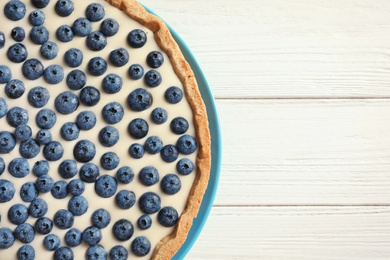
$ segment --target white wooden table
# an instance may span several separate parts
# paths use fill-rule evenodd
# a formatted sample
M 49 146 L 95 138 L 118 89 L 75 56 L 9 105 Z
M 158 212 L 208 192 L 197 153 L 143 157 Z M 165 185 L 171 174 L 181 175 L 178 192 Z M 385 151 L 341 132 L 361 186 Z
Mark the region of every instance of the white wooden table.
M 275 0 L 269 1 L 261 0 L 141 0 L 144 4 L 152 9 L 176 30 L 189 45 L 208 78 L 217 103 L 223 132 L 223 160 L 219 190 L 209 221 L 186 259 L 390 259 L 390 1 L 384 0 Z

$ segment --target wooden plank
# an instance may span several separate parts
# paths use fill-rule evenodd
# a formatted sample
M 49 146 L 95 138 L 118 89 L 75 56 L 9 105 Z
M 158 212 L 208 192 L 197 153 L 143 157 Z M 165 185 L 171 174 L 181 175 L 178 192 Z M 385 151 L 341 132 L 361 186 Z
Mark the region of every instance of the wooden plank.
M 354 259 L 365 260 L 390 259 L 390 207 L 252 207 L 248 208 L 238 207 L 227 208 L 223 207 L 218 207 L 213 209 L 210 217 L 198 240 L 186 259 L 278 259 L 282 260 L 289 259 L 310 260 L 317 259 L 350 260 Z
M 156 12 L 180 34 L 188 44 L 203 68 L 217 98 L 295 98 L 304 97 L 308 98 L 390 97 L 389 55 L 390 51 L 390 2 L 385 0 L 375 0 L 367 2 L 366 0 L 324 1 L 320 0 L 310 1 L 304 0 L 286 1 L 282 0 L 268 1 L 243 0 L 239 2 L 231 0 L 218 0 L 210 1 L 188 0 L 184 1 L 176 0 L 140 0 L 147 6 Z
M 254 100 L 242 102 L 238 100 L 217 100 L 217 106 L 219 111 L 222 130 L 223 146 L 222 173 L 216 201 L 216 205 L 318 205 L 365 205 L 390 204 L 390 100 Z

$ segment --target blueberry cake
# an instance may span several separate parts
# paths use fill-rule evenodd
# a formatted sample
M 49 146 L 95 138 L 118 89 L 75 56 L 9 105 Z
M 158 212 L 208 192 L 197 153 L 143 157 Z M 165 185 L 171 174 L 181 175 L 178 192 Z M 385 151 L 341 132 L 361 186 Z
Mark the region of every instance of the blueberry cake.
M 194 75 L 176 43 L 161 20 L 150 14 L 135 0 L 3 0 L 0 5 L 3 12 L 0 23 L 0 84 L 3 89 L 0 93 L 0 259 L 62 259 L 170 259 L 183 244 L 200 207 L 210 174 L 210 137 L 206 112 Z

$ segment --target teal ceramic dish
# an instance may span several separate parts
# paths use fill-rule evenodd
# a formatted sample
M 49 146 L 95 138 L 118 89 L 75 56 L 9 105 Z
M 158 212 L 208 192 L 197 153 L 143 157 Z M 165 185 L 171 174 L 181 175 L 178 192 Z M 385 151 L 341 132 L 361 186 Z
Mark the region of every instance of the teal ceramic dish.
M 208 117 L 211 136 L 211 153 L 212 157 L 210 178 L 206 192 L 202 202 L 200 210 L 197 217 L 194 221 L 186 241 L 179 251 L 176 254 L 173 258 L 173 260 L 180 260 L 184 258 L 194 244 L 206 222 L 213 204 L 217 190 L 220 173 L 222 149 L 221 132 L 216 106 L 211 90 L 205 76 L 190 49 L 176 32 L 168 25 L 167 25 L 173 37 L 176 41 L 195 74 L 201 94 L 206 106 Z M 155 15 L 155 13 L 146 7 L 145 8 L 147 11 Z

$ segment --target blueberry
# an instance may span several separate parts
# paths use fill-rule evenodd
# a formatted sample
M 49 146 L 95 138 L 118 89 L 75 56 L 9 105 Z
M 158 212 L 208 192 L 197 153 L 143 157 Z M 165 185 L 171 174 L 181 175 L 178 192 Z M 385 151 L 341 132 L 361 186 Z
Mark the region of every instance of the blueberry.
M 53 251 L 59 248 L 60 244 L 60 240 L 58 236 L 54 234 L 50 234 L 44 237 L 43 244 L 46 249 L 50 251 Z
M 101 96 L 99 91 L 97 88 L 90 86 L 86 86 L 88 87 L 83 88 L 80 93 L 80 99 L 83 104 L 87 106 L 95 106 L 100 100 Z
M 144 145 L 145 151 L 151 154 L 156 154 L 160 152 L 163 146 L 163 143 L 161 139 L 157 136 L 151 136 L 147 138 Z
M 0 180 L 0 202 L 7 202 L 11 200 L 14 196 L 15 192 L 15 189 L 13 183 L 7 180 L 1 179 Z M 1 239 L 1 235 L 0 237 Z
M 2 175 L 4 173 L 6 165 L 4 159 L 0 157 L 0 175 Z
M 196 151 L 197 147 L 197 141 L 193 136 L 187 135 L 182 135 L 178 140 L 176 145 L 180 153 L 188 155 L 189 154 L 191 154 Z
M 101 57 L 95 57 L 91 59 L 88 64 L 88 70 L 90 74 L 96 76 L 100 76 L 104 74 L 107 70 L 107 64 L 106 60 Z
M 83 111 L 77 116 L 76 121 L 76 123 L 78 127 L 82 130 L 89 130 L 93 128 L 96 124 L 96 118 L 95 114 L 91 111 Z
M 102 33 L 98 31 L 94 31 L 96 32 L 91 32 L 87 37 L 86 43 L 88 48 L 93 51 L 99 51 L 103 50 L 106 46 L 107 44 L 107 40 L 106 36 Z
M 27 125 L 23 124 L 16 127 L 15 132 L 15 136 L 17 140 L 22 141 L 20 142 L 26 141 L 31 138 L 32 134 L 32 132 L 31 128 Z
M 154 69 L 150 70 L 145 74 L 144 79 L 145 84 L 150 87 L 156 87 L 160 85 L 162 81 L 162 77 L 160 73 L 156 70 L 152 70 Z
M 179 152 L 176 146 L 172 145 L 167 145 L 163 147 L 160 153 L 162 159 L 166 162 L 172 162 L 176 160 L 178 158 Z
M 82 194 L 85 190 L 85 185 L 83 181 L 79 179 L 72 179 L 68 185 L 67 184 L 67 189 L 70 194 L 77 196 Z
M 49 4 L 50 0 L 33 0 L 31 1 L 34 7 L 39 8 L 44 8 Z
M 15 238 L 16 238 L 23 243 L 30 243 L 34 240 L 35 236 L 35 232 L 33 227 L 29 224 L 28 223 L 25 223 L 18 225 L 14 231 L 14 234 Z
M 120 241 L 124 241 L 129 240 L 132 236 L 134 232 L 134 228 L 132 224 L 129 220 L 125 219 L 119 219 L 113 226 L 113 233 L 116 239 L 117 239 Z
M 146 186 L 150 186 L 158 182 L 159 180 L 159 173 L 157 169 L 155 167 L 151 166 L 147 166 L 143 168 L 142 168 L 139 174 L 139 179 L 142 184 Z
M 107 227 L 111 220 L 111 218 L 110 213 L 106 210 L 101 208 L 93 212 L 91 218 L 93 225 L 100 229 Z
M 22 66 L 22 72 L 25 77 L 30 80 L 34 80 L 37 79 L 43 75 L 44 71 L 44 67 L 42 63 L 39 60 L 35 59 L 29 59 L 24 62 Z
M 115 19 L 111 18 L 107 18 L 102 22 L 100 26 L 100 30 L 104 35 L 108 37 L 111 36 L 115 35 L 119 30 L 119 24 Z
M 48 175 L 43 175 L 39 177 L 38 177 L 35 183 L 35 185 L 38 191 L 42 193 L 46 193 L 51 191 L 51 190 L 54 186 L 54 180 Z
M 138 201 L 140 209 L 146 214 L 153 214 L 159 211 L 161 207 L 161 201 L 159 195 L 153 192 L 146 192 L 140 197 Z
M 40 160 L 42 161 L 37 161 L 34 165 L 32 171 L 34 175 L 38 177 L 43 175 L 47 175 L 50 169 L 50 167 L 48 161 L 44 160 Z
M 88 162 L 92 160 L 95 157 L 96 153 L 96 149 L 95 145 L 91 142 L 87 140 L 79 140 L 74 147 L 73 154 L 75 158 L 78 162 Z
M 51 193 L 53 197 L 57 199 L 61 199 L 65 198 L 68 194 L 67 187 L 67 182 L 65 181 L 60 180 L 60 181 L 55 182 L 53 188 L 51 189 Z
M 5 100 L 3 100 L 5 99 L 0 97 L 0 118 L 4 117 L 6 114 L 8 109 L 8 105 L 7 105 Z
M 129 54 L 127 50 L 123 48 L 112 50 L 109 56 L 109 59 L 112 64 L 117 67 L 121 67 L 127 64 L 129 60 Z
M 73 260 L 74 258 L 74 254 L 72 250 L 68 247 L 59 247 L 54 253 L 54 260 Z
M 110 259 L 115 260 L 127 260 L 128 258 L 128 250 L 124 247 L 120 245 L 117 245 L 112 248 L 109 253 Z
M 74 214 L 72 215 L 79 216 L 80 216 L 84 214 L 88 209 L 88 201 L 82 196 L 74 196 L 69 200 L 68 205 L 68 210 Z
M 74 32 L 76 35 L 84 37 L 91 33 L 92 29 L 92 25 L 90 21 L 88 19 L 84 18 L 77 18 L 79 19 L 75 20 L 72 27 Z
M 16 99 L 20 97 L 24 94 L 25 90 L 25 87 L 22 81 L 15 79 L 8 81 L 8 82 L 5 87 L 5 92 L 8 97 L 12 99 Z M 0 68 L 0 76 L 2 72 Z
M 66 160 L 62 162 L 61 162 L 59 167 L 58 168 L 58 172 L 62 178 L 66 179 L 70 179 L 76 176 L 76 175 L 78 171 L 76 162 L 72 160 Z
M 67 75 L 66 82 L 68 87 L 72 90 L 78 90 L 82 89 L 85 85 L 87 80 L 86 76 L 84 72 L 80 70 L 73 70 Z
M 30 170 L 30 167 L 28 161 L 24 158 L 15 158 L 9 163 L 8 168 L 9 173 L 16 178 L 21 178 L 26 177 Z
M 44 235 L 48 234 L 52 231 L 53 227 L 53 221 L 46 217 L 40 217 L 35 223 L 34 227 L 36 232 L 40 234 L 44 234 Z
M 58 15 L 62 17 L 66 17 L 70 15 L 74 10 L 74 5 L 72 1 L 70 0 L 58 0 L 56 4 L 55 5 L 55 10 Z
M 134 174 L 133 170 L 129 167 L 128 166 L 124 166 L 120 168 L 119 169 L 116 174 L 116 179 L 120 182 L 126 184 L 128 184 L 132 182 L 134 178 Z
M 49 32 L 46 27 L 45 27 L 41 25 L 40 26 L 36 26 L 32 27 L 32 28 L 29 35 L 32 42 L 40 45 L 48 41 L 49 37 Z
M 142 66 L 139 64 L 134 64 L 129 67 L 128 74 L 129 75 L 131 79 L 137 80 L 141 78 L 144 74 L 144 70 Z
M 25 222 L 28 218 L 28 209 L 25 205 L 21 204 L 16 204 L 12 206 L 11 206 L 8 211 L 8 218 L 11 223 L 17 225 L 19 225 Z
M 28 55 L 28 53 L 27 49 L 24 45 L 20 43 L 16 43 L 9 47 L 8 51 L 7 52 L 7 56 L 9 60 L 15 63 L 19 63 L 23 62 L 27 59 Z
M 137 223 L 138 227 L 142 230 L 145 230 L 150 228 L 152 224 L 152 220 L 150 216 L 145 214 L 142 215 L 138 218 Z
M 46 108 L 44 108 L 37 113 L 36 118 L 36 125 L 42 129 L 50 129 L 55 125 L 56 121 L 56 115 L 54 111 L 50 109 Z
M 34 260 L 35 258 L 35 252 L 34 248 L 30 245 L 23 245 L 18 249 L 17 254 L 18 260 Z
M 38 218 L 42 217 L 46 214 L 48 210 L 48 206 L 44 199 L 38 198 L 36 198 L 30 203 L 29 208 L 29 212 L 30 216 L 35 217 L 33 218 Z
M 63 139 L 67 141 L 71 141 L 76 140 L 79 136 L 80 130 L 76 124 L 72 122 L 67 122 L 62 126 L 60 130 L 60 134 Z
M 117 102 L 111 102 L 109 103 L 103 107 L 102 112 L 103 118 L 107 123 L 111 124 L 115 124 L 121 121 L 124 115 L 124 110 L 122 106 Z
M 8 153 L 12 151 L 16 145 L 16 141 L 15 136 L 11 133 L 7 131 L 2 131 L 4 132 L 0 132 L 0 154 L 3 154 Z
M 56 43 L 50 41 L 46 41 L 48 42 L 43 43 L 40 48 L 40 52 L 42 56 L 46 59 L 50 60 L 55 58 L 58 55 L 59 49 Z
M 6 227 L 2 227 L 4 228 L 0 228 L 0 249 L 4 249 L 9 248 L 13 245 L 15 240 L 14 235 L 11 229 L 10 229 Z
M 183 96 L 183 92 L 180 88 L 175 86 L 170 86 L 165 92 L 165 98 L 168 103 L 175 104 L 179 103 L 182 100 Z
M 95 192 L 96 192 L 98 196 L 105 198 L 111 197 L 116 193 L 117 187 L 117 183 L 116 179 L 108 175 L 103 175 L 96 180 L 95 185 Z
M 75 228 L 72 228 L 68 230 L 65 235 L 65 242 L 68 246 L 73 247 L 75 247 L 81 244 L 82 240 L 82 232 L 79 230 Z
M 11 36 L 16 42 L 20 42 L 24 40 L 25 38 L 25 32 L 23 28 L 21 27 L 16 27 L 14 28 L 13 28 L 11 32 Z
M 51 130 L 46 129 L 42 129 L 37 132 L 36 139 L 40 145 L 45 145 L 51 142 L 52 140 L 52 135 L 50 131 Z
M 86 243 L 90 245 L 95 245 L 99 243 L 100 242 L 102 238 L 102 234 L 100 229 L 94 226 L 90 226 L 92 227 L 87 227 L 82 233 L 82 240 Z
M 64 42 L 69 42 L 74 39 L 74 34 L 72 29 L 70 26 L 66 25 L 61 25 L 56 31 L 56 36 L 59 41 Z
M 146 237 L 142 236 L 138 236 L 140 237 L 136 237 L 131 244 L 131 249 L 134 254 L 138 256 L 144 256 L 148 254 L 150 252 L 151 248 L 151 244 L 149 240 Z
M 19 147 L 19 151 L 20 155 L 24 158 L 29 159 L 36 157 L 39 154 L 40 150 L 40 145 L 37 140 L 33 139 L 29 139 L 29 140 L 22 142 Z
M 80 169 L 80 170 L 79 174 L 82 181 L 89 183 L 94 183 L 100 174 L 100 169 L 96 164 L 90 163 L 85 163 Z
M 72 48 L 65 52 L 64 59 L 67 65 L 71 67 L 76 67 L 80 66 L 83 60 L 83 55 L 82 51 L 76 48 Z
M 136 118 L 131 121 L 128 126 L 128 131 L 131 136 L 136 139 L 140 139 L 144 137 L 148 134 L 149 128 L 148 124 L 144 119 L 140 118 Z
M 0 49 L 4 48 L 6 41 L 6 40 L 5 36 L 3 32 L 0 32 Z
M 166 174 L 161 181 L 160 186 L 162 191 L 167 194 L 172 195 L 177 193 L 181 188 L 181 183 L 180 179 L 177 175 L 173 174 Z
M 128 190 L 122 190 L 118 192 L 115 197 L 116 204 L 119 208 L 124 209 L 128 209 L 132 207 L 135 203 L 136 202 L 136 198 L 134 193 Z
M 24 109 L 19 107 L 12 107 L 7 113 L 6 118 L 9 125 L 13 127 L 16 127 L 21 124 L 27 124 L 27 123 L 29 119 L 27 110 Z M 4 145 L 0 143 L 0 147 Z M 1 152 L 1 147 L 0 149 L 0 154 Z M 1 142 L 1 138 L 0 136 L 0 140 Z M 1 137 L 1 133 L 0 135 Z
M 36 108 L 40 108 L 45 106 L 50 98 L 50 96 L 49 92 L 46 88 L 42 87 L 35 87 L 31 89 L 28 94 L 28 101 L 30 105 Z
M 119 158 L 115 153 L 111 152 L 106 152 L 101 156 L 100 163 L 102 167 L 103 168 L 107 170 L 112 170 L 116 168 L 119 164 Z
M 111 126 L 107 126 L 103 128 L 102 128 L 99 133 L 99 140 L 102 145 L 106 147 L 111 147 L 116 144 L 119 140 L 119 133 L 117 129 Z
M 146 60 L 148 65 L 153 68 L 159 68 L 164 62 L 164 58 L 162 53 L 158 51 L 151 51 L 147 56 Z
M 59 209 L 55 214 L 53 218 L 53 221 L 56 227 L 60 229 L 68 229 L 73 226 L 74 221 L 74 217 L 72 213 L 70 211 L 62 209 Z
M 130 108 L 135 111 L 143 111 L 150 107 L 152 103 L 152 97 L 150 93 L 145 89 L 141 88 L 137 88 L 139 89 L 136 89 L 130 93 L 127 99 L 127 102 Z
M 63 154 L 64 154 L 64 150 L 62 146 L 59 142 L 55 141 L 53 141 L 44 146 L 43 153 L 43 154 L 46 160 L 51 161 L 56 161 L 62 158 Z
M 56 98 L 54 104 L 57 111 L 62 114 L 68 114 L 72 113 L 78 108 L 79 104 L 79 100 L 77 96 L 72 92 L 68 91 L 60 93 Z
M 194 164 L 193 163 L 190 159 L 186 158 L 181 158 L 183 159 L 179 160 L 176 166 L 176 170 L 177 170 L 179 174 L 183 175 L 187 175 L 193 172 L 194 168 Z
M 127 40 L 130 46 L 134 48 L 140 48 L 144 46 L 147 40 L 147 36 L 145 32 L 144 31 L 139 29 L 134 29 L 136 30 L 132 30 L 128 35 Z
M 187 131 L 189 127 L 189 123 L 188 122 L 185 118 L 181 117 L 177 117 L 173 119 L 170 124 L 170 129 L 176 134 L 183 134 Z
M 11 79 L 12 78 L 12 74 L 11 70 L 8 66 L 2 65 L 0 65 L 0 84 L 8 83 Z
M 170 206 L 168 206 L 161 209 L 158 214 L 158 220 L 160 224 L 166 227 L 170 227 L 174 226 L 177 222 L 179 217 L 178 213 L 176 209 Z
M 31 12 L 28 18 L 31 25 L 36 26 L 42 25 L 44 23 L 45 19 L 45 13 L 40 10 L 36 10 Z
M 103 80 L 102 87 L 103 85 L 103 89 L 106 93 L 111 94 L 116 93 L 120 91 L 122 87 L 122 79 L 119 75 L 115 74 L 108 74 Z
M 21 199 L 25 202 L 30 202 L 34 200 L 38 195 L 38 191 L 36 188 L 34 183 L 32 182 L 28 182 L 23 184 L 20 190 L 20 195 Z
M 46 82 L 50 84 L 57 84 L 61 82 L 63 80 L 64 76 L 64 72 L 62 67 L 58 65 L 50 65 L 44 70 L 44 74 L 43 75 Z
M 131 157 L 135 159 L 139 159 L 143 157 L 145 152 L 144 148 L 141 144 L 135 143 L 129 147 L 129 153 Z
M 107 253 L 103 247 L 99 245 L 93 245 L 89 247 L 86 252 L 86 260 L 106 260 L 107 258 Z
M 4 7 L 4 13 L 7 18 L 13 21 L 17 21 L 22 19 L 25 15 L 26 11 L 26 7 L 24 3 L 18 0 L 10 0 Z
M 104 8 L 101 4 L 95 3 L 91 3 L 93 4 L 88 5 L 85 12 L 87 19 L 93 22 L 99 21 L 104 18 L 105 12 Z

